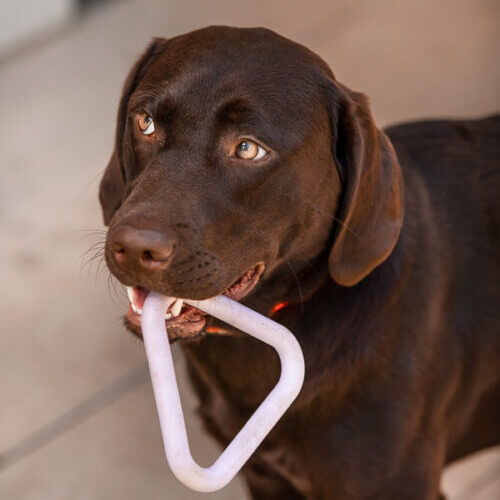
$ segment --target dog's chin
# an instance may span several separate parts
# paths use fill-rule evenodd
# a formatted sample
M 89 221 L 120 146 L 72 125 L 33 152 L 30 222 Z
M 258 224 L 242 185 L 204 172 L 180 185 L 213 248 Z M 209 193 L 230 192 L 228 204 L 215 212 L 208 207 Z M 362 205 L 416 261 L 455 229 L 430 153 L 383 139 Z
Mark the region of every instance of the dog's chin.
M 205 334 L 206 316 L 203 312 L 189 305 L 183 303 L 180 311 L 173 311 L 177 304 L 174 302 L 165 313 L 166 315 L 165 323 L 170 341 L 194 339 Z M 127 313 L 124 318 L 124 323 L 128 330 L 142 338 L 141 321 L 141 315 L 144 302 L 150 290 L 139 286 L 133 287 L 127 287 L 129 299 L 129 307 Z M 264 264 L 260 262 L 247 271 L 231 285 L 221 292 L 214 295 L 219 295 L 223 294 L 234 300 L 240 301 L 249 294 L 256 286 L 264 270 Z

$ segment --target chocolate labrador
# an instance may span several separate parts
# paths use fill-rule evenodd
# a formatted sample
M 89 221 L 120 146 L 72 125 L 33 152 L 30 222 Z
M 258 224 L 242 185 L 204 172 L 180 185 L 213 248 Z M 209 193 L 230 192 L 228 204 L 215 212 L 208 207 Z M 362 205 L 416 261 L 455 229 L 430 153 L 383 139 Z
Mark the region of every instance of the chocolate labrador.
M 210 27 L 170 39 L 154 39 L 128 75 L 119 106 L 115 149 L 100 185 L 100 200 L 108 229 L 105 254 L 110 272 L 130 288 L 131 305 L 125 320 L 129 328 L 140 336 L 140 311 L 149 289 L 180 298 L 204 299 L 223 293 L 287 326 L 298 338 L 306 359 L 306 377 L 302 393 L 242 471 L 254 499 L 440 499 L 440 475 L 446 463 L 500 441 L 500 116 L 474 121 L 430 121 L 396 126 L 382 132 L 374 122 L 366 96 L 339 84 L 325 62 L 306 48 L 265 29 Z M 228 443 L 277 381 L 280 363 L 272 349 L 189 306 L 166 319 L 171 340 L 181 340 L 206 428 L 223 446 Z

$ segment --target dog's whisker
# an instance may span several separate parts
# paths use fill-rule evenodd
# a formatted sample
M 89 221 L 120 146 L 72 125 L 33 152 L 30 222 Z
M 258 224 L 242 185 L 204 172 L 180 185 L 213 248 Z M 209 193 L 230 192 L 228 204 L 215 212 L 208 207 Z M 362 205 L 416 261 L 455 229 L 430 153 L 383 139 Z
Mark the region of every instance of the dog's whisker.
M 116 291 L 113 285 L 112 277 L 111 273 L 108 272 L 107 282 L 108 294 L 114 303 L 115 303 L 115 299 L 117 298 Z
M 104 256 L 103 254 L 97 261 L 97 265 L 95 267 L 95 272 L 94 281 L 96 284 L 101 275 L 104 268 L 103 265 L 105 261 Z
M 343 221 L 337 217 L 324 211 L 323 213 L 326 215 L 331 217 L 334 221 L 339 223 L 356 238 L 359 240 L 361 239 L 361 236 Z
M 93 255 L 83 262 L 80 267 L 80 271 L 82 271 L 86 269 L 89 273 L 91 271 L 93 262 L 97 256 Z
M 117 282 L 116 278 L 108 271 L 108 290 L 110 293 L 111 298 L 112 296 L 113 301 L 117 300 L 120 305 L 128 306 L 129 301 L 125 294 L 124 289 L 121 283 Z M 117 285 L 120 285 L 118 288 L 117 289 Z M 111 292 L 112 289 L 112 294 Z
M 86 252 L 82 257 L 82 263 L 81 268 L 85 267 L 95 259 L 100 256 L 104 256 L 104 248 L 95 248 Z
M 97 248 L 98 249 L 104 249 L 105 245 L 105 242 L 103 241 L 98 241 L 90 246 L 85 252 L 82 256 L 83 257 L 84 257 Z
M 93 255 L 90 256 L 81 264 L 80 271 L 83 271 L 86 267 L 88 271 L 87 274 L 87 281 L 89 278 L 91 273 L 94 266 L 99 263 L 104 261 L 104 250 L 100 249 L 95 251 Z
M 78 229 L 75 229 L 70 232 L 79 233 L 93 233 L 97 232 L 101 233 L 105 233 L 107 232 L 107 228 L 82 228 Z
M 124 301 L 124 291 L 120 294 L 116 285 L 116 279 L 111 273 L 106 265 L 105 256 L 105 239 L 100 239 L 99 241 L 95 242 L 85 251 L 81 257 L 80 272 L 87 268 L 87 280 L 91 278 L 91 273 L 93 273 L 94 284 L 104 275 L 107 273 L 107 282 L 108 292 L 113 301 L 117 300 L 121 304 L 128 304 L 128 299 Z M 94 236 L 96 235 L 102 237 L 107 234 L 107 229 L 90 229 L 81 231 L 87 233 L 87 236 Z
M 71 233 L 75 233 L 80 235 L 81 239 L 93 237 L 103 237 L 106 235 L 107 231 L 106 229 L 79 229 L 81 230 L 77 230 L 71 231 Z
M 91 245 L 81 256 L 81 261 L 83 261 L 83 264 L 81 264 L 81 268 L 85 267 L 91 259 L 92 258 L 91 256 L 89 260 L 89 254 L 92 254 L 94 257 L 98 252 L 102 252 L 104 255 L 105 246 L 105 242 L 101 240 Z
M 352 229 L 348 224 L 329 212 L 318 207 L 312 202 L 309 202 L 309 203 L 317 213 L 324 215 L 330 218 L 334 221 L 339 223 L 356 238 L 361 240 L 361 236 Z

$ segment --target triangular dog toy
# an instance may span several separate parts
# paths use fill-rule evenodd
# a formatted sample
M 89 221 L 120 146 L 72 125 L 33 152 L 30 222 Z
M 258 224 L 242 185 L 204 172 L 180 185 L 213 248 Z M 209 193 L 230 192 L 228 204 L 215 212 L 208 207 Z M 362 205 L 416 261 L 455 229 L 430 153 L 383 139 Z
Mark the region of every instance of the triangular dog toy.
M 142 330 L 167 460 L 175 476 L 188 487 L 199 492 L 209 492 L 218 490 L 228 484 L 250 457 L 299 394 L 304 380 L 304 360 L 301 348 L 293 334 L 283 326 L 223 295 L 201 301 L 183 300 L 188 304 L 201 310 L 274 347 L 278 353 L 281 363 L 281 377 L 276 385 L 212 466 L 205 468 L 199 466 L 193 459 L 190 452 L 171 351 L 165 324 L 165 312 L 176 299 L 164 296 L 152 291 L 145 300 L 142 313 Z

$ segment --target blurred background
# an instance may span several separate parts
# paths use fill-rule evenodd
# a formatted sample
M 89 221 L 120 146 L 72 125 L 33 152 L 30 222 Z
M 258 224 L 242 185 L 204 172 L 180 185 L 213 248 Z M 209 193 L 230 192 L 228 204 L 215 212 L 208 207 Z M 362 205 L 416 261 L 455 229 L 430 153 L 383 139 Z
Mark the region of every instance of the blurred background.
M 103 265 L 93 259 L 92 245 L 102 240 L 101 216 L 97 199 L 98 182 L 111 152 L 118 100 L 125 74 L 153 35 L 169 37 L 210 24 L 269 27 L 310 47 L 328 61 L 340 82 L 369 94 L 378 125 L 429 117 L 477 117 L 500 109 L 499 0 L 404 0 L 254 1 L 135 0 L 110 2 L 59 0 L 0 0 L 0 282 L 0 498 L 5 499 L 246 499 L 246 490 L 239 477 L 219 493 L 209 495 L 190 492 L 174 479 L 165 462 L 142 344 L 125 331 L 120 320 L 128 303 L 120 287 L 113 286 Z M 452 500 L 491 500 L 500 498 L 500 451 L 488 450 L 447 469 L 442 485 Z M 219 452 L 203 432 L 194 411 L 196 404 L 187 382 L 182 358 L 176 350 L 176 361 L 194 456 L 207 465 Z

